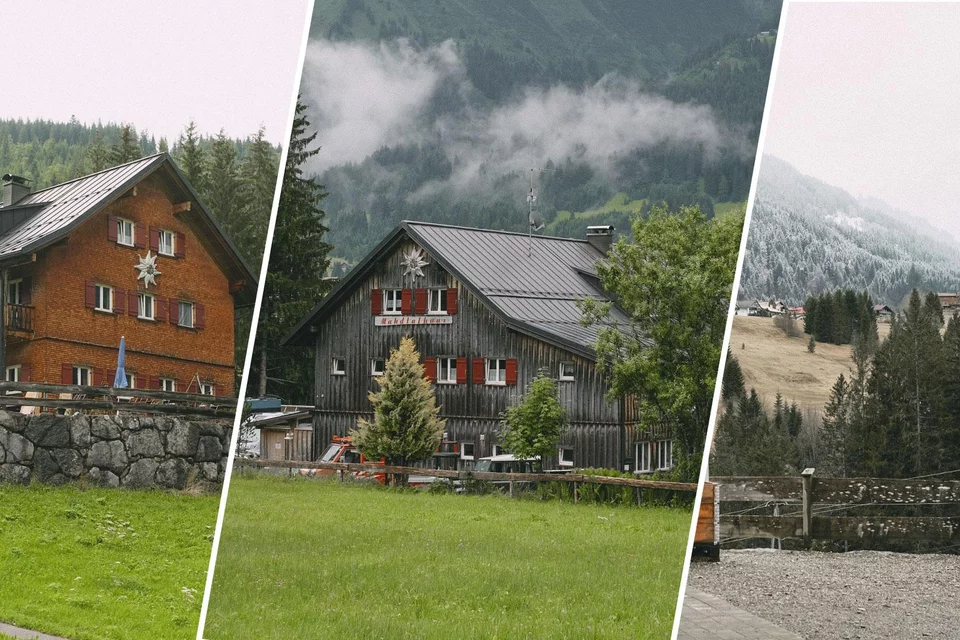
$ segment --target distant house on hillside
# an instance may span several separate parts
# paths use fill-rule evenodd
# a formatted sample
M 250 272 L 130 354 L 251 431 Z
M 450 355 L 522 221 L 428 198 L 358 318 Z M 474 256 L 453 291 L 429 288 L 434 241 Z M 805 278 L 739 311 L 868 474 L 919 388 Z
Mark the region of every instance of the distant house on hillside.
M 754 299 L 755 300 L 739 300 L 736 302 L 735 315 L 740 316 L 756 316 L 760 310 L 760 306 L 758 301 Z
M 876 318 L 878 322 L 883 322 L 887 323 L 891 322 L 895 314 L 892 308 L 886 305 L 874 305 L 873 310 Z
M 803 306 L 798 306 L 796 307 L 788 307 L 788 312 L 789 316 L 795 319 L 805 319 L 805 310 Z
M 942 307 L 945 312 L 952 313 L 956 311 L 960 311 L 960 293 L 939 293 L 938 295 Z
M 788 307 L 783 301 L 774 299 L 768 301 L 758 300 L 757 303 L 759 306 L 759 311 L 756 315 L 765 317 L 769 317 L 788 314 Z

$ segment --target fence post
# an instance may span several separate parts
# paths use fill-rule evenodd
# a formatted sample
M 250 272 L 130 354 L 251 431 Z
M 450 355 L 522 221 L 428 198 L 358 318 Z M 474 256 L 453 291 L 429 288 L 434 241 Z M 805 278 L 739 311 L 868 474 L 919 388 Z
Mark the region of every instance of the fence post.
M 514 481 L 511 479 L 509 482 L 509 497 L 513 498 L 514 496 Z
M 574 504 L 578 504 L 578 483 L 574 480 L 572 484 L 573 486 L 573 500 Z
M 802 473 L 802 522 L 804 543 L 807 548 L 810 547 L 812 531 L 812 507 L 813 503 L 812 488 L 813 477 L 815 470 L 814 468 L 805 468 Z

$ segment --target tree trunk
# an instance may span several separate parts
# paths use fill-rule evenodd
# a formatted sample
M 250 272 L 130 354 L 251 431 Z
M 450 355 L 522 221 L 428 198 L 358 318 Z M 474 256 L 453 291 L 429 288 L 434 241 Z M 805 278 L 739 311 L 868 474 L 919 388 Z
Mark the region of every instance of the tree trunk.
M 259 397 L 265 397 L 267 392 L 267 350 L 261 345 L 259 373 L 259 387 L 258 389 Z

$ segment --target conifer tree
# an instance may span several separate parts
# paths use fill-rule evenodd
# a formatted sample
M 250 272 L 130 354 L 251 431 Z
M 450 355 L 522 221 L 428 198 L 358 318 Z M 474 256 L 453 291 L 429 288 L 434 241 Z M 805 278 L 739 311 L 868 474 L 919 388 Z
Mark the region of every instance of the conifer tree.
M 98 130 L 94 133 L 92 142 L 88 145 L 85 156 L 88 169 L 88 172 L 92 173 L 101 171 L 107 168 L 110 164 L 110 155 L 102 139 L 101 132 Z
M 238 235 L 238 246 L 254 268 L 259 269 L 277 183 L 278 167 L 276 151 L 266 138 L 264 128 L 261 126 L 249 145 L 249 152 L 239 166 L 241 209 L 235 225 Z
M 208 185 L 203 197 L 206 203 L 229 237 L 236 239 L 241 236 L 237 223 L 240 183 L 237 161 L 237 152 L 233 141 L 226 137 L 222 128 L 212 144 L 207 171 Z
M 200 140 L 195 121 L 191 119 L 184 131 L 180 136 L 174 152 L 175 160 L 194 188 L 202 194 L 206 188 L 206 170 L 205 153 L 200 144 Z
M 167 141 L 165 137 L 161 137 L 158 146 L 158 152 L 163 153 L 169 153 L 169 149 Z
M 384 458 L 388 464 L 401 466 L 430 458 L 440 444 L 446 421 L 440 418 L 433 387 L 425 376 L 422 362 L 412 339 L 405 337 L 401 339 L 399 348 L 392 351 L 385 365 L 384 375 L 377 379 L 380 391 L 370 393 L 369 398 L 373 406 L 373 420 L 359 419 L 356 429 L 350 433 L 353 444 L 367 457 L 374 460 Z M 398 482 L 405 485 L 405 478 L 400 477 Z
M 556 381 L 541 371 L 530 384 L 521 402 L 517 405 L 509 408 L 500 415 L 503 426 L 501 441 L 507 449 L 518 459 L 539 457 L 541 469 L 545 460 L 555 454 L 559 441 L 567 427 L 567 415 L 559 401 L 559 395 Z
M 112 147 L 109 157 L 109 162 L 111 166 L 115 166 L 135 160 L 142 156 L 137 133 L 133 126 L 125 123 L 121 128 L 118 143 Z
M 845 376 L 841 374 L 832 388 L 829 401 L 824 410 L 822 432 L 821 465 L 825 476 L 846 477 L 848 472 L 847 459 L 847 453 L 850 440 L 850 386 L 846 380 Z
M 722 396 L 725 401 L 734 401 L 743 396 L 746 392 L 743 372 L 738 360 L 728 351 L 727 358 L 722 385 Z

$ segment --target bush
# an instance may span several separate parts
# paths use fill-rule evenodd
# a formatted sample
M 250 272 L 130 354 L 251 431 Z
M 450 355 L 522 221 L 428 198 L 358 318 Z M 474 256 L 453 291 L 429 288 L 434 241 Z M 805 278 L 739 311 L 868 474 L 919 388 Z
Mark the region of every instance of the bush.
M 780 329 L 789 337 L 800 337 L 802 333 L 799 328 L 794 318 L 789 314 L 782 314 L 773 317 L 774 325 Z

